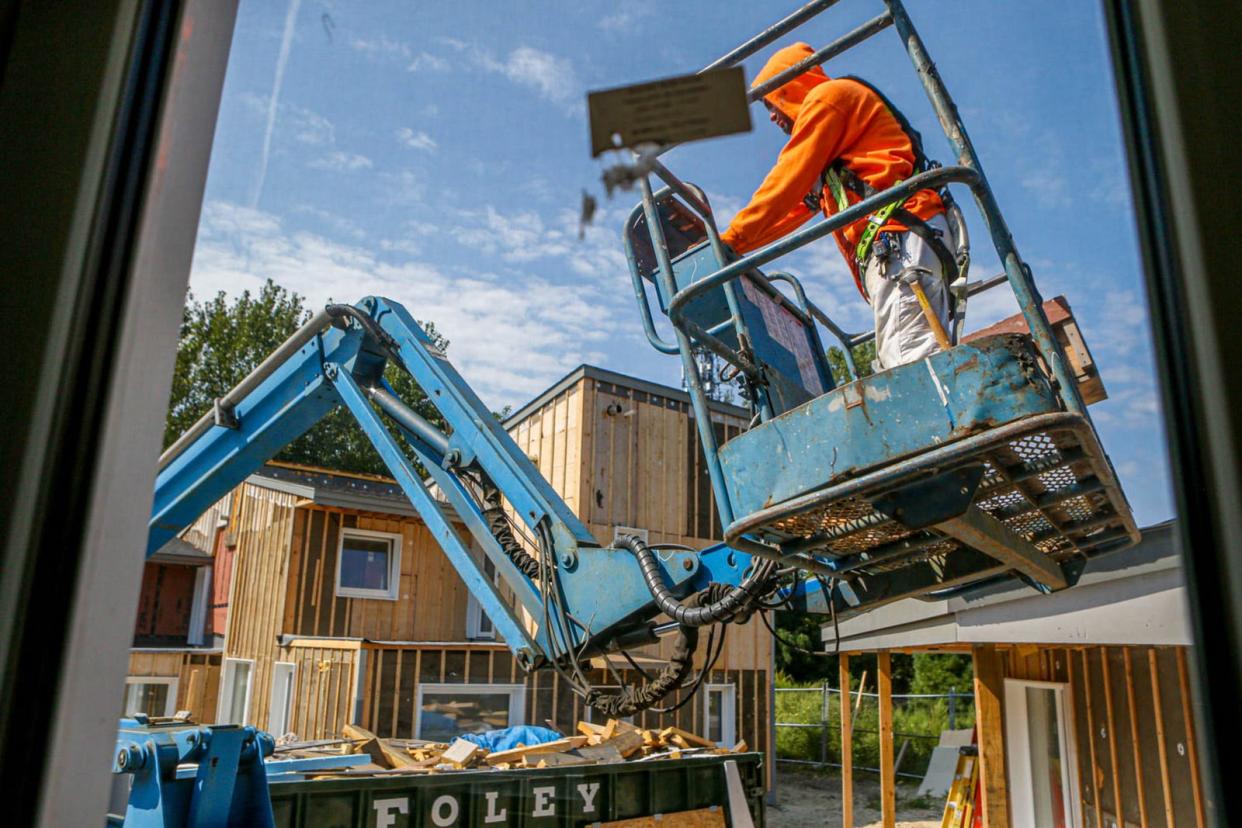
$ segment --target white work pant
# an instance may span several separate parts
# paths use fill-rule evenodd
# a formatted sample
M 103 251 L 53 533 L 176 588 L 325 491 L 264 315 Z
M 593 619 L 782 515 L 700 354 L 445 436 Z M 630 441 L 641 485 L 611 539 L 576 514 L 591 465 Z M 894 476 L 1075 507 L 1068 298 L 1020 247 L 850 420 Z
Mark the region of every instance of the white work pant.
M 874 313 L 877 355 L 874 371 L 888 369 L 922 359 L 941 349 L 911 286 L 906 280 L 913 268 L 923 269 L 918 278 L 930 304 L 947 332 L 951 328 L 948 294 L 940 260 L 925 240 L 911 231 L 901 233 L 891 234 L 899 243 L 899 251 L 883 259 L 877 253 L 868 260 L 864 273 L 864 282 Z M 943 241 L 950 238 L 945 218 L 942 213 L 927 222 L 933 229 L 941 231 Z

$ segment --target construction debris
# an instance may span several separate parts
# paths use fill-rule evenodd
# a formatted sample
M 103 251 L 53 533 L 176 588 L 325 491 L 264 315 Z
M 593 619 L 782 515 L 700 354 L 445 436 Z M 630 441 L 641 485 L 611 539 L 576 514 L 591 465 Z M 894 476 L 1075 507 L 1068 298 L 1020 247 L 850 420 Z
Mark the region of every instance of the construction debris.
M 457 768 L 467 768 L 472 766 L 476 757 L 483 750 L 477 744 L 458 737 L 440 756 L 441 761 L 448 763 Z
M 457 738 L 450 744 L 426 741 L 380 738 L 370 731 L 355 725 L 345 725 L 340 740 L 323 740 L 282 745 L 277 750 L 278 758 L 365 754 L 370 757 L 370 763 L 339 769 L 323 769 L 307 773 L 308 778 L 322 779 L 409 774 L 430 774 L 475 769 L 505 770 L 643 761 L 745 752 L 748 748 L 744 740 L 731 748 L 722 748 L 705 738 L 676 727 L 653 730 L 642 729 L 622 720 L 610 719 L 603 725 L 583 721 L 576 725 L 577 734 L 538 744 L 524 745 L 501 751 L 489 751 L 466 738 Z

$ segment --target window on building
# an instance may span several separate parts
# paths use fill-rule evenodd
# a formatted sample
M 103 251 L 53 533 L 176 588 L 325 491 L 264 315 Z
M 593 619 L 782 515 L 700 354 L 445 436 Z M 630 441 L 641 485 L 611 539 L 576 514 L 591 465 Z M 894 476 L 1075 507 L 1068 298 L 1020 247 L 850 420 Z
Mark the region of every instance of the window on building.
M 139 713 L 154 717 L 169 717 L 175 714 L 178 679 L 174 677 L 132 677 L 127 677 L 123 711 L 123 715 L 130 716 Z
M 191 646 L 199 646 L 205 644 L 205 639 L 210 591 L 211 571 L 211 566 L 200 566 L 195 569 L 195 577 L 187 636 L 187 643 Z
M 710 684 L 705 686 L 703 697 L 705 726 L 703 736 L 723 747 L 732 747 L 737 743 L 736 732 L 736 690 L 733 684 Z
M 421 685 L 418 691 L 416 733 L 417 738 L 441 742 L 450 742 L 462 733 L 478 733 L 523 724 L 524 714 L 525 689 L 523 685 Z
M 337 596 L 396 600 L 398 595 L 401 549 L 401 535 L 357 529 L 346 529 L 341 532 L 338 553 L 336 592 Z
M 268 732 L 277 739 L 289 732 L 290 718 L 292 706 L 296 667 L 295 663 L 277 662 L 273 666 L 272 686 L 269 713 Z
M 225 724 L 245 724 L 248 719 L 254 663 L 252 660 L 235 659 L 224 659 L 219 706 L 217 718 L 218 722 Z
M 1067 684 L 1005 679 L 1006 736 L 1013 828 L 1078 828 L 1082 825 L 1075 746 L 1067 725 L 1072 719 L 1071 700 L 1066 692 Z
M 468 596 L 467 611 L 467 639 L 472 640 L 494 640 L 496 636 L 495 627 L 478 599 L 473 593 Z M 493 584 L 497 583 L 497 571 L 495 566 L 489 558 L 482 556 L 481 567 L 485 577 L 489 578 Z

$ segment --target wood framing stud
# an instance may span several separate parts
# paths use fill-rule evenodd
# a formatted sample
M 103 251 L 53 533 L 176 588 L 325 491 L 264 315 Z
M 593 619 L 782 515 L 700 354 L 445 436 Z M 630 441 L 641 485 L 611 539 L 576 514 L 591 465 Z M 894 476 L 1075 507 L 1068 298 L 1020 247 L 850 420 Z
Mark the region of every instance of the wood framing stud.
M 1177 647 L 1175 651 L 1183 713 L 1186 747 L 1189 760 L 1197 828 L 1204 828 L 1206 821 L 1197 749 L 1196 725 L 1192 711 L 1192 694 L 1188 674 L 1186 647 Z
M 1105 702 L 1107 736 L 1109 746 L 1110 762 L 1114 795 L 1113 800 L 1114 811 L 1119 825 L 1124 819 L 1122 800 L 1121 777 L 1118 754 L 1114 710 L 1111 686 L 1111 677 L 1107 647 L 1100 648 Z
M 879 651 L 877 655 L 877 677 L 879 716 L 879 761 L 881 781 L 881 816 L 883 828 L 895 828 L 896 822 L 895 787 L 895 769 L 893 749 L 893 723 L 891 685 L 891 657 L 887 651 Z
M 1009 824 L 1009 812 L 1003 728 L 1003 671 L 1001 654 L 992 646 L 975 646 L 972 651 L 974 670 L 974 687 L 976 703 L 976 721 L 980 758 L 983 828 L 1006 828 Z
M 842 808 L 842 828 L 854 828 L 853 815 L 852 742 L 852 726 L 850 700 L 850 687 L 849 656 L 843 653 L 839 657 L 839 705 L 841 726 Z
M 1169 771 L 1161 693 L 1157 660 L 1157 651 L 1153 648 L 1149 648 L 1148 653 L 1152 690 L 1152 698 L 1155 716 L 1156 735 L 1159 751 L 1160 768 L 1167 825 L 1171 826 L 1176 824 L 1175 820 Z
M 1137 797 L 1140 820 L 1140 828 L 1149 828 L 1143 781 L 1141 747 L 1137 712 L 1135 698 L 1131 648 L 1123 647 L 1124 668 L 1133 756 Z
M 1101 797 L 1102 775 L 1098 767 L 1095 743 L 1097 732 L 1095 727 L 1093 711 L 1089 653 L 1087 649 L 1081 650 L 1083 673 L 1083 685 L 1087 719 L 1091 785 L 1092 797 L 1095 815 L 1095 826 L 1103 826 Z

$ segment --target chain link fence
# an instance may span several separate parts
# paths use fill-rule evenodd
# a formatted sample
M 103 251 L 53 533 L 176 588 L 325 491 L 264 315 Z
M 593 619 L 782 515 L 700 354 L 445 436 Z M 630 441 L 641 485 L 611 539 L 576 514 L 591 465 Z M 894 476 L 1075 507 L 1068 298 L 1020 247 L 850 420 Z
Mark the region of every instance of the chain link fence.
M 841 744 L 840 691 L 825 684 L 812 686 L 775 688 L 777 762 L 819 767 L 840 767 Z M 934 748 L 943 730 L 973 728 L 975 716 L 973 694 L 954 691 L 946 694 L 893 694 L 894 763 L 897 776 L 922 780 Z M 878 694 L 854 691 L 848 695 L 852 713 L 852 759 L 854 770 L 879 772 L 879 723 Z

